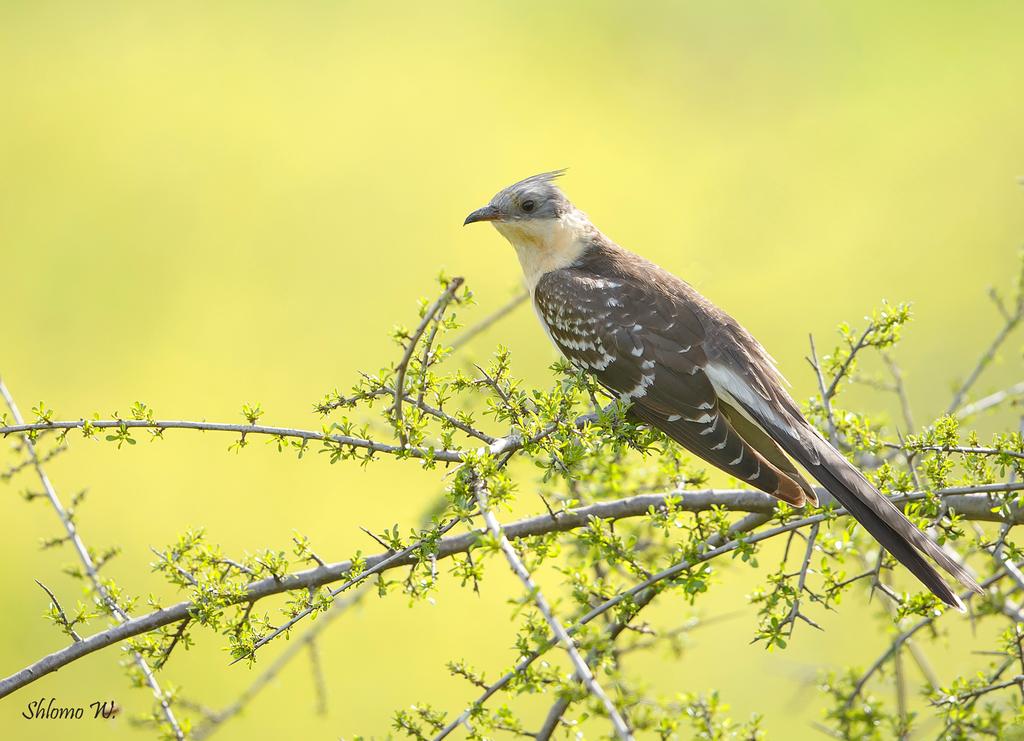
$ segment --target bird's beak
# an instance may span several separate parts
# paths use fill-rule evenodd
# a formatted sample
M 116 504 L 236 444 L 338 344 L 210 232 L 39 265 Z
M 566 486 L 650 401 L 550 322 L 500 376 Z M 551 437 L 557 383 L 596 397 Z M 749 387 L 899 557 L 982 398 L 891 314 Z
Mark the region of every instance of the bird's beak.
M 492 205 L 488 205 L 476 210 L 469 214 L 464 221 L 464 225 L 477 222 L 486 221 L 495 221 L 500 219 L 500 214 L 499 209 Z

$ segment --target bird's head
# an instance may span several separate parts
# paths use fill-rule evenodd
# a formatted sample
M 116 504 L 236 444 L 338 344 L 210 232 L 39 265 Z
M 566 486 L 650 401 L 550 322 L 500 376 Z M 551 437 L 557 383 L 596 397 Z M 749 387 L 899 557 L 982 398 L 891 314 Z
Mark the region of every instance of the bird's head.
M 562 191 L 555 185 L 554 180 L 563 174 L 565 170 L 557 170 L 532 176 L 507 187 L 496 194 L 487 205 L 472 212 L 466 217 L 464 225 L 477 222 L 489 221 L 510 240 L 510 232 L 543 232 L 551 228 L 552 222 L 558 220 L 572 209 L 572 205 Z
M 585 239 L 594 230 L 583 213 L 576 209 L 554 182 L 565 171 L 557 170 L 529 177 L 498 192 L 487 205 L 469 214 L 463 224 L 488 221 L 513 245 L 520 260 L 528 286 L 532 290 L 539 277 L 547 271 L 567 266 L 577 259 L 585 248 Z

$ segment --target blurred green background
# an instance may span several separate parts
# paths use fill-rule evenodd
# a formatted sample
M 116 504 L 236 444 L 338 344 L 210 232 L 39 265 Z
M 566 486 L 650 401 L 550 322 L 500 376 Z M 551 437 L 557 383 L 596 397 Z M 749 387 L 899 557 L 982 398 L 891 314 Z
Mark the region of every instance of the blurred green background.
M 318 428 L 311 402 L 395 357 L 388 329 L 412 321 L 417 297 L 433 293 L 438 269 L 466 276 L 484 315 L 518 291 L 519 269 L 512 252 L 490 228 L 461 229 L 462 217 L 506 184 L 541 170 L 569 166 L 565 190 L 610 236 L 689 280 L 748 326 L 778 358 L 800 400 L 814 391 L 805 357 L 809 331 L 830 346 L 838 321 L 856 322 L 883 299 L 913 301 L 916 317 L 900 354 L 919 420 L 939 413 L 999 323 L 984 290 L 1007 282 L 1024 229 L 1019 176 L 1024 173 L 1024 108 L 1019 57 L 1024 8 L 1020 2 L 788 3 L 439 2 L 57 3 L 0 2 L 0 265 L 4 308 L 0 331 L 0 372 L 26 411 L 42 398 L 63 418 L 121 411 L 140 398 L 165 417 L 239 421 L 242 402 L 261 401 L 268 423 Z M 298 463 L 258 444 L 229 454 L 230 437 L 181 432 L 128 450 L 79 441 L 49 469 L 64 498 L 88 486 L 78 523 L 88 544 L 125 547 L 108 571 L 129 593 L 170 595 L 150 569 L 149 545 L 167 545 L 188 526 L 202 526 L 231 552 L 287 546 L 296 528 L 331 560 L 376 547 L 356 526 L 413 525 L 443 485 L 440 475 L 397 464 L 329 466 L 317 455 Z M 456 712 L 476 692 L 443 668 L 448 659 L 465 658 L 495 677 L 513 658 L 506 591 L 516 588 L 496 562 L 480 597 L 447 582 L 433 604 L 371 599 L 337 623 L 321 641 L 329 704 L 327 716 L 315 715 L 308 661 L 297 660 L 221 738 L 386 736 L 391 712 L 423 699 Z M 741 614 L 694 634 L 695 648 L 681 660 L 659 655 L 642 666 L 656 692 L 719 690 L 739 718 L 760 710 L 773 737 L 809 737 L 820 714 L 813 677 L 826 663 L 869 661 L 883 644 L 860 597 L 821 617 L 826 633 L 800 629 L 791 650 L 769 654 L 748 643 L 755 625 L 745 599 L 757 576 L 733 569 L 698 614 Z M 12 672 L 65 642 L 41 617 L 48 604 L 33 577 L 73 604 L 78 586 L 59 572 L 71 552 L 39 550 L 39 539 L 59 532 L 52 511 L 15 495 L 35 482 L 23 477 L 0 492 L 0 585 L 4 598 L 0 675 Z M 0 702 L 0 736 L 48 739 L 55 725 L 18 717 L 30 699 L 53 696 L 66 705 L 113 697 L 131 713 L 148 708 L 147 692 L 128 688 L 115 651 L 106 649 Z M 175 654 L 162 678 L 208 706 L 223 707 L 255 676 L 241 664 L 228 668 L 220 637 L 201 632 L 195 649 Z M 547 385 L 555 354 L 526 308 L 471 346 L 470 357 L 485 358 L 499 340 L 512 348 L 515 370 L 537 385 Z M 76 738 L 145 738 L 122 717 L 112 724 L 81 721 L 60 729 Z M 977 388 L 990 391 L 1020 375 L 1019 343 Z M 856 390 L 848 398 L 875 409 L 889 403 L 872 391 Z M 657 615 L 682 620 L 693 611 L 668 599 Z

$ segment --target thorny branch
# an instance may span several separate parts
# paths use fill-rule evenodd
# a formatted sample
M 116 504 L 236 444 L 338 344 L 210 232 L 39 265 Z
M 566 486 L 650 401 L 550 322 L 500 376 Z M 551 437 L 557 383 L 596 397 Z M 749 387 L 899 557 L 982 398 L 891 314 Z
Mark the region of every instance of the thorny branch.
M 1007 311 L 995 292 L 990 293 L 993 300 L 1004 319 L 1004 323 L 991 343 L 982 354 L 974 368 L 970 372 L 954 395 L 946 411 L 947 414 L 954 414 L 960 407 L 969 392 L 987 366 L 991 363 L 999 349 L 1009 336 L 1024 318 L 1024 286 L 1020 287 L 1012 312 Z
M 762 525 L 777 508 L 777 501 L 765 494 L 751 490 L 708 490 L 699 492 L 678 492 L 644 495 L 598 503 L 562 512 L 554 519 L 547 513 L 502 526 L 507 537 L 514 539 L 572 530 L 586 526 L 592 518 L 615 520 L 646 516 L 678 497 L 683 497 L 675 506 L 684 512 L 704 512 L 719 508 L 730 511 L 754 513 L 761 519 L 754 526 Z M 138 617 L 93 635 L 43 658 L 26 668 L 0 681 L 0 698 L 86 655 L 129 638 L 187 619 L 196 605 L 189 600 Z M 236 603 L 253 602 L 283 592 L 304 590 L 344 579 L 352 568 L 352 561 L 343 561 L 275 578 L 271 577 L 252 582 L 236 599 Z M 931 493 L 950 500 L 950 507 L 966 517 L 995 522 L 1006 521 L 1001 513 L 993 511 L 988 494 L 1024 490 L 1024 481 L 1013 484 L 982 485 L 969 487 L 955 487 Z M 444 538 L 438 542 L 436 556 L 438 560 L 466 552 L 478 542 L 481 532 L 477 530 L 466 534 Z M 410 552 L 397 559 L 393 553 L 383 553 L 365 558 L 365 568 L 383 570 L 412 565 L 415 559 Z M 924 491 L 893 498 L 894 503 L 918 501 L 929 495 Z M 1016 524 L 1024 524 L 1024 510 L 1016 510 L 1008 519 Z M 800 527 L 822 521 L 826 515 L 818 515 L 813 518 L 796 521 Z M 679 571 L 657 574 L 651 579 L 668 578 Z M 819 498 L 826 499 L 825 490 L 819 490 Z M 835 509 L 837 515 L 846 514 L 843 509 Z M 380 566 L 387 560 L 386 569 Z
M 364 581 L 370 577 L 400 563 L 408 563 L 415 553 L 425 546 L 426 541 L 421 539 L 399 551 L 385 554 L 372 566 L 359 573 L 328 593 L 327 602 L 332 601 L 343 592 Z M 297 613 L 286 622 L 258 640 L 249 653 L 236 658 L 230 663 L 234 664 L 244 659 L 251 659 L 257 650 L 289 630 L 297 623 L 314 612 L 324 607 L 314 601 L 307 607 Z M 440 538 L 458 524 L 457 518 L 438 524 L 436 531 L 436 537 Z M 320 586 L 312 583 L 308 586 Z
M 64 507 L 37 454 L 33 440 L 27 434 L 22 436 L 27 456 L 31 460 L 49 503 L 64 527 L 67 539 L 72 545 L 97 595 L 117 621 L 122 625 L 132 620 L 102 582 L 93 559 L 81 538 L 72 517 Z M 133 650 L 132 657 L 160 706 L 162 714 L 175 737 L 180 741 L 184 741 L 185 735 L 166 696 L 149 664 L 139 652 Z M 0 377 L 0 394 L 16 423 L 23 424 L 23 418 L 13 397 Z M 44 587 L 56 606 L 58 602 L 51 592 Z M 76 638 L 74 645 L 82 644 L 82 639 L 72 634 Z
M 847 702 L 847 706 L 852 705 L 863 691 L 869 679 L 882 668 L 885 663 L 896 654 L 903 645 L 917 633 L 923 629 L 932 626 L 940 615 L 936 613 L 920 620 L 908 629 L 901 631 L 886 649 L 869 667 L 860 677 L 855 684 L 854 689 Z M 1003 569 L 980 583 L 981 589 L 986 589 L 1007 576 L 1007 571 Z M 965 590 L 960 596 L 961 600 L 966 604 L 978 595 L 972 590 Z
M 240 713 L 258 694 L 266 685 L 270 683 L 293 658 L 313 644 L 318 637 L 341 615 L 367 595 L 365 588 L 355 592 L 350 598 L 338 601 L 300 637 L 292 640 L 287 647 L 267 668 L 263 670 L 231 704 L 219 711 L 208 713 L 204 722 L 196 728 L 191 737 L 194 741 L 199 741 L 210 736 L 224 723 Z
M 965 405 L 954 413 L 959 419 L 965 419 L 998 406 L 1008 401 L 1017 404 L 1024 395 L 1024 382 L 1019 382 L 1004 389 Z
M 478 478 L 473 485 L 479 509 L 490 533 L 498 542 L 501 550 L 513 571 L 526 589 L 531 599 L 543 616 L 558 643 L 568 653 L 578 679 L 586 686 L 587 690 L 601 702 L 607 712 L 618 737 L 624 741 L 630 741 L 633 737 L 621 714 L 599 683 L 560 621 L 554 614 L 549 603 L 536 584 L 489 507 L 486 485 Z
M 451 280 L 442 295 L 425 311 L 420 323 L 410 336 L 404 353 L 396 369 L 394 388 L 394 395 L 393 414 L 402 444 L 406 444 L 405 434 L 402 427 L 403 422 L 402 405 L 406 393 L 405 388 L 405 378 L 410 361 L 418 346 L 420 340 L 427 328 L 433 323 L 436 331 L 437 322 L 440 322 L 446 307 L 453 298 L 457 290 L 464 282 L 460 276 Z M 425 368 L 431 347 L 431 342 L 425 344 L 423 365 Z
M 514 298 L 474 325 L 468 328 L 455 337 L 451 344 L 452 349 L 456 350 L 467 344 L 469 341 L 506 317 L 529 299 L 530 295 L 527 291 L 520 291 Z
M 526 588 L 553 635 L 538 648 L 523 656 L 514 669 L 492 684 L 476 681 L 486 691 L 449 724 L 424 714 L 441 739 L 463 724 L 468 728 L 486 701 L 528 670 L 535 660 L 558 644 L 565 648 L 584 687 L 603 704 L 621 738 L 628 738 L 631 728 L 596 680 L 589 665 L 600 658 L 600 651 L 590 650 L 585 661 L 572 637 L 599 616 L 605 615 L 604 638 L 609 646 L 630 626 L 630 622 L 663 591 L 679 584 L 683 574 L 727 553 L 745 552 L 755 544 L 777 536 L 799 534 L 806 538 L 806 550 L 798 571 L 783 576 L 796 579 L 795 597 L 788 601 L 789 612 L 782 622 L 790 631 L 798 618 L 814 623 L 800 612 L 800 597 L 807 591 L 815 601 L 820 597 L 806 585 L 811 566 L 820 528 L 845 513 L 840 509 L 798 517 L 762 493 L 743 490 L 672 491 L 666 494 L 643 494 L 591 503 L 560 510 L 551 508 L 542 496 L 549 513 L 502 526 L 488 507 L 486 482 L 481 478 L 475 494 L 487 527 L 460 535 L 445 536 L 457 523 L 469 523 L 474 515 L 456 510 L 458 516 L 439 519 L 433 535 L 364 559 L 327 564 L 314 554 L 315 568 L 291 573 L 278 572 L 267 578 L 257 578 L 255 571 L 228 559 L 220 559 L 228 568 L 252 577 L 250 583 L 226 602 L 245 606 L 243 621 L 248 619 L 254 603 L 271 595 L 294 591 L 309 591 L 308 606 L 293 613 L 288 621 L 260 637 L 241 658 L 251 657 L 257 649 L 286 632 L 305 616 L 327 608 L 335 597 L 369 577 L 402 566 L 416 566 L 428 539 L 433 550 L 429 562 L 432 579 L 439 559 L 466 553 L 468 569 L 475 569 L 470 553 L 488 531 Z M 506 375 L 479 368 L 484 380 L 473 381 L 474 386 L 489 388 L 497 398 L 496 417 L 512 424 L 513 431 L 500 437 L 477 429 L 468 416 L 446 412 L 445 395 L 436 392 L 435 407 L 425 401 L 433 364 L 449 350 L 434 350 L 448 305 L 454 301 L 462 279 L 448 281 L 442 294 L 422 311 L 418 328 L 403 337 L 403 356 L 396 367 L 377 378 L 364 376 L 365 383 L 350 397 L 329 397 L 316 409 L 323 414 L 382 397 L 391 397 L 391 424 L 398 444 L 374 440 L 363 433 L 353 435 L 351 425 L 326 425 L 319 431 L 256 424 L 260 411 L 245 409 L 248 425 L 181 420 L 156 420 L 151 413 L 130 418 L 54 421 L 51 413 L 38 412 L 36 422 L 28 424 L 15 413 L 14 425 L 0 419 L 0 437 L 19 433 L 28 447 L 42 434 L 57 433 L 57 452 L 64 449 L 67 431 L 80 428 L 86 437 L 93 437 L 98 430 L 112 430 L 118 442 L 130 438 L 130 430 L 144 427 L 159 437 L 167 428 L 233 432 L 241 436 L 264 435 L 281 445 L 286 440 L 303 451 L 309 442 L 320 442 L 333 459 L 343 451 L 363 450 L 367 457 L 379 453 L 436 463 L 474 465 L 480 455 L 495 457 L 499 472 L 517 451 L 533 454 L 534 446 L 551 437 L 555 443 L 544 442 L 552 471 L 571 476 L 571 462 L 578 451 L 565 447 L 564 430 L 574 428 L 581 434 L 610 411 L 576 416 L 544 409 L 544 399 L 523 395 Z M 596 595 L 591 608 L 564 626 L 554 615 L 511 541 L 589 527 L 594 523 L 644 517 L 666 512 L 693 512 L 699 521 L 700 514 L 732 511 L 749 513 L 727 528 L 704 537 L 697 550 L 652 574 L 630 558 L 640 582 Z M 906 443 L 879 442 L 881 446 L 907 451 L 906 464 L 917 491 L 892 497 L 894 502 L 917 506 L 942 500 L 938 515 L 929 514 L 929 524 L 948 516 L 950 533 L 963 521 L 1003 523 L 1000 540 L 989 552 L 1001 559 L 1008 529 L 1024 521 L 1024 510 L 1010 498 L 996 499 L 993 495 L 1024 490 L 1013 477 L 1005 484 L 980 474 L 970 486 L 921 487 L 915 456 L 953 453 L 996 460 L 1014 469 L 1007 461 L 1024 459 L 1018 443 L 979 444 L 972 438 L 968 444 L 928 445 L 915 440 Z M 0 698 L 102 647 L 177 624 L 177 631 L 164 633 L 171 641 L 156 666 L 161 667 L 202 605 L 193 599 L 135 618 L 119 615 L 119 624 L 84 638 L 72 632 L 75 642 L 0 682 Z M 843 329 L 846 347 L 823 359 L 833 377 L 827 385 L 812 339 L 810 363 L 816 374 L 829 438 L 837 442 L 840 432 L 831 404 L 843 378 L 852 375 L 855 358 L 866 348 L 883 349 L 891 344 L 905 307 L 895 312 L 877 316 L 858 337 Z M 1024 308 L 1020 299 L 1012 313 L 996 301 L 1006 324 L 957 393 L 950 408 L 963 418 L 1016 398 L 1020 384 L 970 404 L 963 404 L 966 395 L 1020 319 Z M 258 691 L 301 647 L 310 646 L 329 620 L 317 622 L 234 703 L 221 712 L 204 711 L 207 720 L 197 736 L 207 735 L 247 704 Z M 423 434 L 413 437 L 417 425 L 410 411 L 407 425 L 404 404 L 441 423 L 447 432 L 457 430 L 486 444 L 484 451 L 467 451 L 451 443 L 451 434 L 441 436 L 441 445 L 427 445 Z M 536 737 L 545 739 L 560 725 L 574 695 L 560 695 Z M 1013 680 L 1000 679 L 1003 668 L 984 687 L 958 692 L 952 697 L 968 700 L 1015 685 Z M 899 640 L 855 686 L 854 696 L 861 693 L 872 676 L 904 646 L 912 646 L 909 634 Z M 1021 572 L 1013 562 L 997 562 L 996 572 L 985 583 L 990 586 Z M 890 364 L 906 422 L 912 428 L 911 412 L 897 366 Z M 481 329 L 502 318 L 526 297 L 516 299 L 482 323 Z M 495 719 L 490 727 L 528 736 L 514 724 Z M 314 600 L 314 589 L 341 580 L 343 585 Z M 898 689 L 899 716 L 902 725 L 907 720 L 904 693 Z M 836 590 L 871 573 L 834 581 Z M 458 347 L 480 330 L 469 330 L 455 341 Z M 933 612 L 913 632 L 933 623 L 940 613 Z M 825 491 L 818 492 L 824 506 L 835 505 Z M 8 479 L 24 467 L 21 463 L 2 475 Z M 522 417 L 534 417 L 534 427 L 525 429 Z M 574 503 L 581 490 L 576 483 L 570 489 Z M 850 435 L 845 416 L 840 418 L 844 436 Z M 54 595 L 47 590 L 58 613 L 63 613 Z M 327 614 L 335 616 L 341 608 L 337 602 Z M 153 679 L 151 686 L 158 697 L 164 697 Z M 618 648 L 609 653 L 617 667 Z M 701 711 L 711 733 L 711 717 Z M 635 547 L 645 549 L 650 544 L 642 539 Z M 101 582 L 93 580 L 98 593 L 103 595 Z M 29 447 L 39 469 L 40 457 Z M 1018 615 L 1016 608 L 1007 608 L 1007 615 Z M 818 547 L 827 555 L 828 547 L 823 544 Z M 171 715 L 170 724 L 181 735 Z M 897 491 L 911 488 L 904 483 Z M 774 527 L 761 527 L 774 520 Z M 73 623 L 64 615 L 65 626 Z
M 44 591 L 49 596 L 52 605 L 57 615 L 57 619 L 63 628 L 74 641 L 78 642 L 82 640 L 81 636 L 74 630 L 74 621 L 70 620 L 53 592 L 37 578 L 36 582 Z

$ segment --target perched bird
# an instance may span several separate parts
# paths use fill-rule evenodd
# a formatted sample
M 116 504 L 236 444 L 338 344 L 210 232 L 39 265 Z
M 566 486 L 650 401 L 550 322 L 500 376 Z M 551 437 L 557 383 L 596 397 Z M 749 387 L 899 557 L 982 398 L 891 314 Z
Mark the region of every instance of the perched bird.
M 794 506 L 817 501 L 814 489 L 794 464 L 794 460 L 810 473 L 855 519 L 944 603 L 963 609 L 962 601 L 921 554 L 926 554 L 965 586 L 982 591 L 968 572 L 914 525 L 804 419 L 768 353 L 747 330 L 681 279 L 611 241 L 554 185 L 562 170 L 533 176 L 501 190 L 487 205 L 469 214 L 464 224 L 489 221 L 515 248 L 540 322 L 555 345 L 577 367 L 589 371 L 604 388 L 628 403 L 631 417 L 656 428 L 710 464 Z

